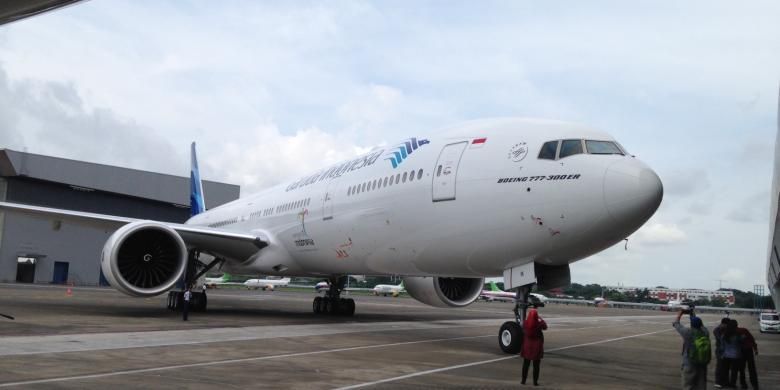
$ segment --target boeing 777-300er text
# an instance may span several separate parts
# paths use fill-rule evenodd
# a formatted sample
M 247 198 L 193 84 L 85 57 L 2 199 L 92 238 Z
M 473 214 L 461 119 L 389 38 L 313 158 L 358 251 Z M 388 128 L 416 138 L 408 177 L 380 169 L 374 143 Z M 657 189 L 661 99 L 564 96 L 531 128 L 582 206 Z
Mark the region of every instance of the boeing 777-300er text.
M 517 292 L 515 320 L 506 322 L 498 333 L 501 349 L 512 354 L 519 349 L 520 322 L 524 316 L 531 286 L 535 284 L 542 290 L 570 284 L 569 265 L 622 241 L 645 223 L 658 208 L 662 198 L 662 183 L 654 171 L 629 153 L 611 135 L 579 125 L 555 121 L 510 118 L 474 121 L 444 129 L 437 135 L 409 138 L 387 147 L 376 148 L 366 154 L 206 211 L 193 143 L 192 150 L 191 195 L 192 217 L 183 225 L 0 202 L 2 210 L 53 216 L 67 223 L 89 224 L 115 230 L 105 244 L 101 258 L 102 270 L 110 284 L 119 291 L 136 297 L 150 297 L 173 290 L 183 277 L 191 284 L 218 263 L 228 273 L 285 276 L 327 277 L 331 282 L 327 295 L 313 299 L 313 312 L 353 315 L 355 308 L 354 300 L 339 297 L 348 275 L 400 275 L 407 293 L 423 303 L 440 307 L 463 307 L 475 301 L 482 291 L 484 278 L 504 275 L 505 287 Z M 169 306 L 181 292 L 169 292 Z M 209 255 L 210 263 L 200 261 L 201 254 Z

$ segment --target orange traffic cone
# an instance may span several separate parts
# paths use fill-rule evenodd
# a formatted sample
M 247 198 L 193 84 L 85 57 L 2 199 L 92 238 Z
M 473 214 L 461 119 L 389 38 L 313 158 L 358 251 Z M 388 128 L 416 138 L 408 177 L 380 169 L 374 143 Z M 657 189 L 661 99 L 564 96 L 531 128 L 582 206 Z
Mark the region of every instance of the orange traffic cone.
M 68 296 L 72 296 L 73 295 L 72 288 L 72 282 L 71 285 L 69 285 L 66 291 L 66 295 Z

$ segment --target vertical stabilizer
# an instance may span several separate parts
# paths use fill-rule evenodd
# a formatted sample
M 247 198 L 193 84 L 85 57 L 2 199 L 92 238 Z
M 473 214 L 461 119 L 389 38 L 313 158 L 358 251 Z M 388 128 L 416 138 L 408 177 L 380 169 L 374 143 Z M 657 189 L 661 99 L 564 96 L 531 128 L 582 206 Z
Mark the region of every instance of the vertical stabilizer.
M 191 175 L 190 190 L 190 200 L 191 216 L 199 214 L 205 211 L 205 201 L 203 193 L 202 183 L 200 177 L 196 153 L 196 146 L 195 142 L 192 142 L 191 147 L 191 170 L 190 177 Z
M 490 290 L 490 291 L 497 292 L 502 292 L 502 290 L 497 286 L 496 282 L 493 281 L 489 282 Z

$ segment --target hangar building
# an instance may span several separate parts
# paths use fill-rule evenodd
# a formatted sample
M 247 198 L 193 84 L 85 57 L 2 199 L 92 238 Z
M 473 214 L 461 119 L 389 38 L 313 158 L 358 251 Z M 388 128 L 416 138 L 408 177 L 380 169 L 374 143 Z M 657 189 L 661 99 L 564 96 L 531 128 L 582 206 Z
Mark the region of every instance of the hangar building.
M 770 196 L 769 234 L 767 258 L 767 283 L 776 308 L 780 311 L 780 252 L 777 247 L 780 247 L 780 144 L 780 93 L 779 91 L 778 102 L 778 107 L 777 128 L 774 159 L 774 165 L 772 185 Z
M 0 201 L 134 218 L 181 223 L 189 218 L 189 178 L 60 158 L 15 151 L 0 148 Z M 0 282 L 39 283 L 72 283 L 76 285 L 107 285 L 99 266 L 100 256 L 104 243 L 113 231 L 83 225 L 50 217 L 32 216 L 9 211 L 0 213 Z M 208 209 L 239 198 L 240 186 L 203 180 L 204 195 Z

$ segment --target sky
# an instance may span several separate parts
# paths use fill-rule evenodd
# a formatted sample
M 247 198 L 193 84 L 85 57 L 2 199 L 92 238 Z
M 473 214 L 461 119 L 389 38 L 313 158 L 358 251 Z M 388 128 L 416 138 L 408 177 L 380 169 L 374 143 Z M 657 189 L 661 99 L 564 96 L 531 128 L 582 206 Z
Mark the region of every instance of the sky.
M 780 82 L 780 2 L 673 1 L 564 1 L 542 2 L 510 1 L 347 1 L 311 2 L 95 0 L 0 27 L 0 147 L 187 176 L 189 142 L 197 140 L 202 178 L 241 185 L 243 196 L 405 137 L 424 134 L 466 120 L 500 116 L 538 117 L 582 123 L 609 133 L 660 175 L 666 193 L 656 216 L 624 243 L 572 265 L 573 282 L 714 289 L 724 287 L 752 290 L 754 284 L 766 284 L 769 201 Z

